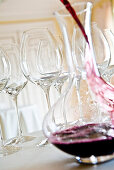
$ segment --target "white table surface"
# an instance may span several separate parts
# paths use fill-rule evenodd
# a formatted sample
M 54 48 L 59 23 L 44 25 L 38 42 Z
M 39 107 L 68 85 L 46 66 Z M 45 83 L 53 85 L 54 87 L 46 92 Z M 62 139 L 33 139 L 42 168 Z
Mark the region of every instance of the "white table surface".
M 24 149 L 11 155 L 0 158 L 0 170 L 84 170 L 82 169 L 89 170 L 114 170 L 114 160 L 109 161 L 102 164 L 96 165 L 90 166 L 92 165 L 84 165 L 76 163 L 75 159 L 76 158 L 72 156 L 61 151 L 52 145 L 50 144 L 47 145 L 43 147 L 37 147 L 36 145 L 31 147 L 27 147 Z

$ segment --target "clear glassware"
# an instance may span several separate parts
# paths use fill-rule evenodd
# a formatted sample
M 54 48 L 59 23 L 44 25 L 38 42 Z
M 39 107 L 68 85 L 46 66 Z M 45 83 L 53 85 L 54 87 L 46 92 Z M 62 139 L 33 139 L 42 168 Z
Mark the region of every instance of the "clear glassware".
M 1 64 L 0 69 L 1 67 L 0 72 L 0 92 L 2 92 L 6 86 L 9 80 L 11 71 L 11 68 L 8 58 L 2 49 L 0 47 L 0 66 Z
M 113 56 L 114 52 L 114 43 L 113 45 L 114 41 L 114 33 L 109 29 L 105 29 L 104 32 L 106 38 L 109 44 L 111 53 L 111 57 L 109 65 L 105 70 L 102 75 L 102 76 L 105 80 L 113 85 L 114 85 L 114 79 L 113 81 L 114 75 L 114 60 Z
M 50 109 L 51 105 L 49 93 L 50 93 L 50 89 L 51 85 L 55 83 L 58 77 L 61 73 L 62 61 L 62 56 L 61 51 L 55 37 L 54 36 L 47 28 L 33 28 L 33 29 L 26 31 L 23 33 L 21 47 L 21 55 L 20 53 L 21 61 L 21 68 L 24 75 L 27 79 L 36 85 L 41 87 L 43 90 L 45 94 L 47 101 L 48 109 Z M 47 140 L 46 138 L 39 143 L 40 146 L 45 144 Z
M 61 72 L 61 68 L 62 62 L 61 57 L 61 52 L 55 38 L 51 32 L 46 28 L 33 28 L 33 29 L 26 31 L 23 34 L 21 46 L 21 66 L 23 73 L 28 80 L 35 84 L 39 86 L 43 89 L 46 96 L 48 106 L 48 110 L 51 106 L 50 99 L 49 95 L 50 87 L 54 82 L 57 78 Z
M 85 56 L 85 51 L 86 43 L 85 39 L 82 35 L 80 28 L 75 23 L 74 19 L 73 19 L 65 8 L 55 12 L 55 15 L 60 25 L 64 37 L 66 36 L 65 33 L 68 34 L 68 40 L 69 44 L 67 43 L 66 55 L 67 57 L 69 53 L 69 59 L 71 54 L 72 57 L 68 62 L 71 63 L 72 66 L 71 67 L 69 63 L 70 70 L 72 68 L 71 72 L 72 71 L 75 72 L 77 77 L 77 84 L 76 82 L 77 87 L 77 91 L 79 103 L 80 113 L 80 121 L 82 121 L 83 113 L 81 104 L 82 104 L 81 94 L 80 94 L 82 90 L 80 89 L 81 85 L 84 81 L 82 80 L 86 80 L 85 61 L 84 54 Z M 89 32 L 91 32 L 91 36 L 89 36 L 92 40 L 92 45 L 91 45 L 94 51 L 96 59 L 97 64 L 100 74 L 102 74 L 104 70 L 108 67 L 110 60 L 110 49 L 107 41 L 104 35 L 100 29 L 98 27 L 96 23 L 92 23 L 90 22 L 91 18 L 89 7 L 90 6 L 92 7 L 90 3 L 86 4 L 87 3 L 82 2 L 81 3 L 77 3 L 77 5 L 74 4 L 76 10 L 79 18 L 85 29 L 87 34 L 89 34 Z M 87 7 L 85 11 L 83 11 L 84 6 L 85 6 L 87 5 Z M 88 22 L 85 21 L 88 20 Z M 73 60 L 71 61 L 70 61 L 71 59 Z M 67 50 L 70 49 L 72 50 Z M 90 26 L 91 24 L 91 28 Z
M 67 80 L 69 79 L 69 75 L 70 73 L 68 71 L 68 66 L 67 68 L 66 64 L 65 49 L 63 39 L 63 37 L 59 36 L 55 39 L 57 39 L 57 42 L 61 51 L 61 56 L 62 54 L 61 61 L 62 61 L 61 64 L 62 62 L 61 67 L 61 72 L 57 79 L 56 80 L 54 84 L 54 86 L 57 90 L 59 94 L 59 96 L 60 96 L 62 92 L 62 88 Z
M 93 22 L 91 24 L 91 29 L 92 47 L 94 52 L 95 58 L 97 65 L 97 67 L 101 76 L 103 76 L 102 75 L 109 65 L 111 58 L 111 54 L 110 47 L 107 40 L 105 36 L 98 26 L 97 27 L 97 23 Z M 80 33 L 79 28 L 75 28 L 74 26 L 74 29 L 72 39 L 72 53 L 74 64 L 77 70 L 78 70 L 78 75 L 79 73 L 80 79 L 78 85 L 81 86 L 81 81 L 86 80 L 85 60 L 85 49 L 86 43 L 85 39 Z M 83 112 L 82 105 L 81 107 L 83 101 L 82 100 L 83 96 L 82 98 L 80 92 L 81 90 L 79 86 L 78 89 L 77 93 L 78 92 L 80 106 L 80 113 L 82 118 L 83 116 Z M 99 111 L 99 116 L 100 114 L 100 109 Z M 100 115 L 99 117 L 99 122 L 100 120 Z
M 15 109 L 15 111 L 17 115 L 17 119 L 18 135 L 16 137 L 6 140 L 4 144 L 6 145 L 4 146 L 15 146 L 14 148 L 14 152 L 16 147 L 21 149 L 22 145 L 26 142 L 30 141 L 34 139 L 34 137 L 30 136 L 24 136 L 22 131 L 20 119 L 20 116 L 18 108 L 18 101 L 17 103 L 18 96 L 22 90 L 26 85 L 27 84 L 27 80 L 24 76 L 21 70 L 20 63 L 20 54 L 19 47 L 15 44 L 1 44 L 1 47 L 4 51 L 8 57 L 11 68 L 11 72 L 9 80 L 5 88 L 4 87 L 4 92 L 8 94 L 10 96 L 14 103 Z
M 58 11 L 54 12 L 54 14 L 57 19 L 61 29 L 62 35 L 63 33 L 63 38 L 65 49 L 65 54 L 69 70 L 69 72 L 76 75 L 76 77 L 77 81 L 76 81 L 78 100 L 79 100 L 78 105 L 79 103 L 80 117 L 80 122 L 83 122 L 82 118 L 83 116 L 82 105 L 82 101 L 80 92 L 80 88 L 81 84 L 80 82 L 83 78 L 84 81 L 86 78 L 86 74 L 84 66 L 84 58 L 86 42 L 82 35 L 81 31 L 80 30 L 74 20 L 66 9 L 64 7 Z M 77 14 L 80 20 L 84 26 L 84 28 L 88 28 L 87 27 L 89 28 L 85 30 L 88 31 L 85 33 L 89 33 L 90 31 L 91 10 L 92 4 L 90 3 L 80 2 L 73 5 L 73 6 L 77 12 Z M 86 21 L 87 19 L 88 23 Z
M 113 53 L 114 53 L 113 45 L 114 39 L 114 32 L 112 30 L 108 29 L 104 29 L 104 34 L 107 40 L 110 47 L 111 53 L 111 57 L 109 65 L 114 65 Z
M 6 86 L 10 78 L 11 71 L 11 67 L 9 62 L 8 57 L 4 51 L 0 48 L 0 93 L 2 93 Z M 1 138 L 0 143 L 1 141 L 0 148 L 0 157 L 3 157 L 10 154 L 14 153 L 14 148 L 9 146 L 5 146 L 5 141 L 4 141 L 2 132 L 1 123 L 0 126 L 0 134 Z M 16 153 L 18 150 L 18 148 L 16 148 L 15 151 Z
M 83 96 L 83 100 L 81 108 L 84 108 L 82 118 L 83 121 L 80 121 L 80 102 L 78 98 L 77 87 L 77 83 L 81 79 L 77 76 L 78 71 L 73 61 L 71 46 L 72 42 L 72 35 L 74 28 L 75 23 L 64 7 L 63 9 L 56 12 L 55 13 L 58 20 L 64 37 L 64 41 L 66 48 L 66 54 L 67 62 L 71 76 L 69 80 L 69 86 L 61 96 L 59 100 L 56 103 L 49 111 L 45 117 L 43 124 L 43 130 L 45 135 L 52 144 L 61 150 L 69 154 L 73 155 L 78 163 L 91 164 L 103 163 L 104 162 L 110 160 L 114 158 L 114 144 L 114 130 L 110 113 L 106 111 L 102 110 L 103 114 L 102 113 L 102 118 L 99 122 L 99 109 L 94 99 L 93 91 L 90 90 L 90 86 L 88 86 L 88 80 L 81 84 L 81 96 Z M 85 49 L 85 55 L 83 61 L 80 65 L 82 69 L 85 76 L 85 81 L 86 79 L 86 72 L 89 74 L 88 70 L 85 71 L 85 63 L 88 57 L 92 54 L 92 63 L 94 67 L 93 73 L 95 69 L 95 74 L 99 75 L 98 68 L 96 63 L 93 43 L 91 33 L 91 6 L 92 6 L 90 2 L 76 3 L 72 5 L 85 29 L 89 42 L 89 46 L 91 50 L 91 53 L 87 53 L 88 44 L 82 41 L 80 42 L 84 45 L 83 49 Z M 88 69 L 90 68 L 90 75 L 93 76 L 91 73 L 91 65 L 92 64 L 88 63 Z M 67 123 L 64 120 L 64 115 L 66 115 Z M 98 79 L 103 83 L 102 79 Z M 77 47 L 78 45 L 78 38 L 77 40 Z M 79 33 L 83 36 L 81 32 Z M 97 87 L 95 83 L 95 88 Z M 69 29 L 69 25 L 71 26 Z
M 62 88 L 64 84 L 69 78 L 69 73 L 67 72 L 62 72 L 58 78 L 57 79 L 54 85 L 57 90 L 59 93 L 60 96 L 62 93 Z
M 110 48 L 107 40 L 105 36 L 101 30 L 97 25 L 97 23 L 93 22 L 91 24 L 91 30 L 92 44 L 96 59 L 97 66 L 100 73 L 102 75 L 104 70 L 107 68 L 110 62 L 111 57 L 110 52 Z M 75 64 L 76 68 L 80 73 L 82 78 L 85 79 L 85 67 L 84 69 L 85 64 L 84 60 L 85 51 L 85 47 L 86 43 L 85 39 L 80 33 L 79 28 L 75 28 L 74 26 L 74 29 L 72 39 L 72 48 L 73 60 Z
M 111 128 L 111 123 L 109 114 L 104 113 L 104 116 L 102 113 L 102 120 L 99 124 L 98 112 L 97 108 L 93 101 L 92 100 L 91 96 L 87 97 L 85 97 L 86 99 L 85 104 L 83 101 L 83 106 L 85 110 L 85 112 L 83 115 L 85 122 L 81 125 L 79 119 L 80 119 L 78 107 L 78 97 L 76 91 L 77 90 L 75 84 L 76 79 L 71 78 L 70 80 L 68 89 L 63 93 L 57 102 L 49 111 L 45 117 L 43 124 L 43 130 L 45 135 L 48 139 L 50 143 L 51 143 L 59 149 L 69 154 L 73 155 L 78 163 L 91 164 L 95 164 L 104 162 L 113 159 L 114 157 L 113 150 L 114 152 L 113 143 L 113 138 L 114 137 L 110 138 L 111 132 L 113 136 L 114 130 L 112 126 Z M 66 115 L 67 121 L 67 125 L 64 119 L 64 114 Z M 54 118 L 55 121 L 53 121 L 53 116 Z M 85 92 L 86 94 L 86 89 Z
M 98 27 L 97 23 L 93 22 L 92 21 L 91 32 L 93 45 L 95 56 L 98 69 L 100 73 L 101 76 L 103 73 L 109 65 L 109 64 L 111 60 L 111 51 L 110 46 L 106 37 L 106 36 L 103 31 L 100 31 L 102 30 Z

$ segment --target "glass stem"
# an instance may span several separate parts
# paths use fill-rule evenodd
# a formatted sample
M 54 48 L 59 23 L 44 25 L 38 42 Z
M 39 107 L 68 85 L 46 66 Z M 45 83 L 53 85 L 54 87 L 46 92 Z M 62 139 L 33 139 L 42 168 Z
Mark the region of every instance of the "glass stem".
M 0 129 L 1 135 L 0 137 L 1 143 L 2 148 L 4 146 L 4 142 L 3 137 L 1 125 L 0 124 Z
M 51 107 L 50 96 L 49 97 L 50 86 L 46 87 L 43 87 L 43 89 L 45 93 L 48 106 L 48 111 Z M 53 113 L 53 119 L 52 117 L 54 124 L 55 122 L 55 118 Z
M 43 87 L 43 89 L 45 93 L 47 102 L 48 108 L 49 110 L 51 106 L 50 98 L 49 95 L 50 87 Z
M 22 137 L 22 131 L 21 126 L 19 113 L 18 108 L 17 99 L 17 95 L 13 97 L 14 104 L 15 106 L 15 110 L 17 115 L 17 119 L 18 129 L 18 134 L 19 138 Z
M 55 88 L 56 88 L 60 96 L 61 94 L 62 88 L 62 84 L 60 82 L 59 84 L 55 84 Z

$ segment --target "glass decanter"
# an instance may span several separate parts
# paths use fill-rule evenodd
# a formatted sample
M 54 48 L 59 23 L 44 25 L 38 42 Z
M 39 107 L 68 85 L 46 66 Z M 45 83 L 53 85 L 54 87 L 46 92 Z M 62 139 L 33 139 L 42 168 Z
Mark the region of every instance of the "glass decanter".
M 74 21 L 65 8 L 59 11 L 55 12 L 55 14 L 59 22 L 63 35 L 66 49 L 66 53 L 67 63 L 69 68 L 70 76 L 68 87 L 58 100 L 55 105 L 51 108 L 45 117 L 43 124 L 43 130 L 45 135 L 52 144 L 61 150 L 71 155 L 75 156 L 77 162 L 81 163 L 90 164 L 95 164 L 104 162 L 110 160 L 114 158 L 114 127 L 112 123 L 111 116 L 108 112 L 100 108 L 98 104 L 94 99 L 94 94 L 88 85 L 87 77 L 86 73 L 87 71 L 85 67 L 85 56 L 89 54 L 86 52 L 91 52 L 89 55 L 91 54 L 93 58 L 92 60 L 94 68 L 96 74 L 99 75 L 97 66 L 94 55 L 94 49 L 91 34 L 91 10 L 92 4 L 89 2 L 80 3 L 76 3 L 72 5 L 76 12 L 80 20 L 83 25 L 89 40 L 89 46 L 92 51 L 87 51 L 88 45 L 83 37 L 82 32 L 79 30 Z M 77 40 L 77 45 L 80 49 L 79 39 L 82 38 L 81 45 L 83 52 L 83 54 L 81 49 L 80 58 L 83 60 L 80 62 L 81 66 L 81 75 L 74 60 L 74 54 L 72 54 L 72 38 L 74 27 L 78 33 Z M 66 117 L 66 121 L 64 121 L 64 117 Z M 81 116 L 79 115 L 81 111 Z M 100 78 L 97 80 L 101 80 Z

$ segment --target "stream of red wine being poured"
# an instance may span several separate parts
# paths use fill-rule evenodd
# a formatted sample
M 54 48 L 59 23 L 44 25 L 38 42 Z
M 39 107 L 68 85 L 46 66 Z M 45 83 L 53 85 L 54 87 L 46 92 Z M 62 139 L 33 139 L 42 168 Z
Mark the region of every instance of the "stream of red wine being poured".
M 109 84 L 104 81 L 101 76 L 97 74 L 95 69 L 95 65 L 93 61 L 93 55 L 91 51 L 90 44 L 84 28 L 79 19 L 75 11 L 71 5 L 68 0 L 60 0 L 64 5 L 76 22 L 81 30 L 86 41 L 88 45 L 87 46 L 85 58 L 86 62 L 86 66 L 87 80 L 90 87 L 92 91 L 95 96 L 96 101 L 97 101 L 102 108 L 106 110 L 105 111 L 110 113 L 111 117 L 112 124 L 114 125 L 114 87 L 113 87 Z

